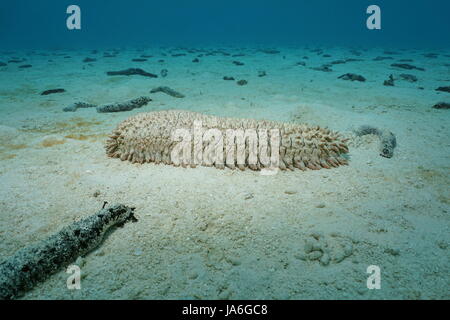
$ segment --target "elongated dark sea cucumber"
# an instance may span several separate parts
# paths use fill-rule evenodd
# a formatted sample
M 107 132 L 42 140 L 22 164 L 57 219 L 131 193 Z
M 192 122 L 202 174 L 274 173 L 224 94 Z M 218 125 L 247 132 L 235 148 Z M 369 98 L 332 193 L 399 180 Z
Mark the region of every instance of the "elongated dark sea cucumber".
M 101 113 L 120 112 L 125 111 L 129 111 L 147 105 L 147 103 L 153 100 L 151 98 L 142 96 L 138 98 L 121 103 L 117 103 L 100 106 L 96 107 L 97 112 Z
M 165 110 L 138 114 L 127 119 L 118 125 L 106 143 L 107 156 L 137 163 L 151 162 L 194 167 L 198 164 L 208 166 L 212 165 L 218 168 L 222 169 L 226 166 L 232 169 L 236 167 L 243 170 L 247 167 L 253 170 L 258 170 L 271 166 L 267 164 L 266 155 L 272 156 L 277 153 L 279 158 L 278 166 L 281 170 L 298 168 L 302 170 L 310 169 L 317 170 L 323 168 L 329 168 L 347 164 L 347 160 L 344 154 L 348 153 L 347 140 L 343 138 L 336 132 L 326 129 L 293 123 L 287 123 L 263 120 L 228 118 L 219 117 L 181 110 Z M 188 130 L 190 135 L 196 135 L 193 128 L 200 120 L 203 132 L 209 129 L 218 129 L 222 135 L 224 141 L 233 140 L 229 147 L 225 142 L 216 149 L 223 161 L 217 161 L 217 156 L 213 161 L 206 164 L 198 161 L 199 155 L 211 149 L 209 141 L 193 143 L 190 161 L 182 162 L 172 160 L 172 154 L 178 143 L 172 137 L 173 132 L 179 129 Z M 257 159 L 249 157 L 249 139 L 244 139 L 246 154 L 245 161 L 237 161 L 235 144 L 232 132 L 249 130 L 254 129 L 258 136 Z M 272 145 L 273 131 L 279 138 L 279 143 Z M 266 145 L 260 141 L 267 141 Z
M 387 158 L 393 158 L 394 150 L 397 144 L 396 142 L 396 138 L 394 134 L 388 130 L 381 130 L 375 127 L 368 125 L 364 125 L 355 130 L 356 136 L 361 136 L 371 134 L 377 135 L 380 140 L 380 155 Z
M 26 291 L 30 289 L 36 284 L 44 280 L 52 274 L 67 266 L 79 257 L 86 254 L 98 246 L 102 241 L 106 232 L 108 232 L 114 226 L 119 226 L 130 220 L 136 221 L 134 215 L 134 208 L 130 208 L 123 205 L 116 205 L 101 210 L 97 213 L 82 220 L 74 223 L 64 228 L 59 232 L 36 244 L 19 250 L 11 257 L 0 264 L 0 299 L 4 300 L 17 298 Z
M 182 94 L 174 90 L 169 87 L 165 86 L 161 86 L 151 90 L 150 93 L 155 93 L 162 92 L 173 97 L 178 98 L 182 98 L 186 97 Z
M 48 95 L 57 93 L 61 93 L 65 92 L 65 89 L 59 88 L 57 89 L 53 89 L 47 90 L 42 92 L 41 95 Z
M 107 72 L 108 77 L 109 76 L 124 75 L 128 76 L 135 75 L 139 75 L 152 78 L 157 78 L 158 76 L 154 74 L 147 72 L 142 69 L 138 68 L 128 68 L 130 69 L 115 71 L 111 71 Z
M 77 102 L 69 106 L 64 108 L 63 111 L 66 112 L 74 112 L 78 110 L 80 108 L 93 108 L 97 107 L 96 105 L 82 102 Z

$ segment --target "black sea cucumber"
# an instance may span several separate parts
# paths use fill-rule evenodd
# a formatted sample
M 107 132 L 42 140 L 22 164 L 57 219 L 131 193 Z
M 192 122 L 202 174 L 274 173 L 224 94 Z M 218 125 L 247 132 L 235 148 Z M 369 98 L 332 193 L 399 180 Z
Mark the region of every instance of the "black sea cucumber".
M 432 107 L 435 109 L 450 109 L 450 103 L 442 102 L 436 104 Z
M 363 76 L 351 73 L 346 73 L 348 74 L 341 75 L 338 79 L 348 80 L 355 81 L 365 82 L 366 80 Z
M 403 69 L 411 70 L 415 69 L 421 71 L 425 71 L 425 69 L 423 68 L 417 67 L 413 65 L 407 64 L 403 64 L 395 63 L 390 65 L 393 67 L 395 67 Z
M 38 243 L 22 249 L 16 252 L 16 254 L 0 264 L 0 299 L 13 299 L 18 297 L 26 291 L 31 289 L 35 285 L 74 261 L 80 256 L 87 254 L 99 245 L 102 241 L 106 232 L 114 226 L 119 226 L 130 220 L 137 221 L 134 215 L 134 208 L 130 208 L 123 205 L 116 205 L 101 210 L 97 213 L 82 220 L 74 223 L 62 229 L 61 231 Z
M 59 88 L 58 89 L 54 89 L 48 90 L 42 92 L 41 95 L 47 95 L 57 93 L 61 93 L 65 92 L 65 89 Z
M 182 98 L 186 97 L 182 94 L 174 90 L 169 87 L 165 86 L 161 86 L 151 90 L 150 93 L 155 93 L 162 92 L 173 97 L 178 98 Z
M 129 68 L 129 69 L 117 71 L 111 71 L 107 72 L 107 75 L 111 76 L 120 75 L 124 75 L 128 76 L 133 75 L 139 75 L 153 78 L 157 78 L 158 76 L 154 74 L 150 73 L 147 72 L 142 69 L 138 68 Z

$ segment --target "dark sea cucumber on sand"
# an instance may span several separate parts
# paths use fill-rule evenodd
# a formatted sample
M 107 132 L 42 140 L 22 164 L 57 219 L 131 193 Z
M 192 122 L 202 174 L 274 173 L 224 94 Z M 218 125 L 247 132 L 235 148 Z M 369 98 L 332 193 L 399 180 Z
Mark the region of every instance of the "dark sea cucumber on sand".
M 416 76 L 409 74 L 400 74 L 400 77 L 404 80 L 410 82 L 417 82 L 418 80 Z
M 153 78 L 157 78 L 158 76 L 154 74 L 150 73 L 147 72 L 142 69 L 138 68 L 131 68 L 127 69 L 118 71 L 111 71 L 107 72 L 107 75 L 111 76 L 122 75 L 128 76 L 135 75 L 139 75 Z
M 348 58 L 344 60 L 347 62 L 360 62 L 365 60 L 362 59 L 352 58 Z
M 236 79 L 234 77 L 226 76 L 225 77 L 224 75 L 223 80 L 229 81 L 233 81 Z
M 315 67 L 311 68 L 312 70 L 326 72 L 331 72 L 333 71 L 330 67 L 329 65 L 323 65 L 319 67 Z
M 3 62 L 0 62 L 0 67 L 8 66 L 7 65 L 7 64 Z
M 137 221 L 134 215 L 134 208 L 130 208 L 123 205 L 116 205 L 101 210 L 97 213 L 63 228 L 62 230 L 46 239 L 33 245 L 19 250 L 11 257 L 0 263 L 0 299 L 5 300 L 14 299 L 19 297 L 27 291 L 33 288 L 36 284 L 45 280 L 51 275 L 72 263 L 79 257 L 85 255 L 97 247 L 101 244 L 106 233 L 112 231 L 114 227 L 122 225 L 129 221 Z
M 265 77 L 267 75 L 265 71 L 263 70 L 259 71 L 258 72 L 258 77 Z
M 98 107 L 96 105 L 82 102 L 77 102 L 69 106 L 64 108 L 63 111 L 66 112 L 74 112 L 78 110 L 76 109 L 83 108 L 94 108 Z
M 375 58 L 374 57 L 373 61 L 378 61 L 389 60 L 393 60 L 393 58 L 391 57 L 387 57 L 379 56 Z
M 161 86 L 151 90 L 150 93 L 155 93 L 162 92 L 176 98 L 182 98 L 186 97 L 182 94 L 166 86 Z
M 41 95 L 46 95 L 58 93 L 62 93 L 65 92 L 65 89 L 59 88 L 57 89 L 53 89 L 47 90 L 42 92 Z
M 232 63 L 238 66 L 242 66 L 245 64 L 243 62 L 237 61 L 233 61 Z
M 29 64 L 25 64 L 27 65 L 22 65 L 17 68 L 24 69 L 30 68 L 33 66 Z
M 445 86 L 447 87 L 440 87 L 434 90 L 437 91 L 446 92 L 450 93 L 450 86 Z
M 438 57 L 438 54 L 434 53 L 427 53 L 422 55 L 427 58 L 433 58 L 433 59 Z
M 395 63 L 390 65 L 393 67 L 409 70 L 414 70 L 425 71 L 425 69 L 423 68 L 417 67 L 413 65 L 407 64 L 403 64 Z
M 83 62 L 86 63 L 98 61 L 94 58 L 90 58 L 88 57 L 84 59 Z
M 356 81 L 365 82 L 366 80 L 363 76 L 351 73 L 347 73 L 347 74 L 342 75 L 337 78 L 340 79 L 345 80 Z
M 107 113 L 118 112 L 129 111 L 137 108 L 141 108 L 143 106 L 148 104 L 148 102 L 152 101 L 152 99 L 148 97 L 139 97 L 139 98 L 128 101 L 127 102 L 110 104 L 96 107 L 97 112 L 102 113 Z
M 388 79 L 389 80 L 385 80 L 383 84 L 385 86 L 394 86 L 394 78 L 392 74 L 391 74 Z
M 271 49 L 262 49 L 258 51 L 268 54 L 279 54 L 280 52 L 279 50 Z
M 131 60 L 134 62 L 144 62 L 149 61 L 147 59 L 143 58 L 135 58 Z
M 248 84 L 248 81 L 246 80 L 241 80 L 237 81 L 237 83 L 239 86 L 243 86 Z
M 368 125 L 364 125 L 355 130 L 355 135 L 360 136 L 371 134 L 376 135 L 380 138 L 380 155 L 387 158 L 392 158 L 393 156 L 394 150 L 397 144 L 395 135 L 391 132 L 387 130 L 381 130 L 373 126 Z
M 431 108 L 438 109 L 450 109 L 450 103 L 442 102 L 436 104 Z
M 348 61 L 344 60 L 336 60 L 329 63 L 333 65 L 341 64 L 344 64 Z

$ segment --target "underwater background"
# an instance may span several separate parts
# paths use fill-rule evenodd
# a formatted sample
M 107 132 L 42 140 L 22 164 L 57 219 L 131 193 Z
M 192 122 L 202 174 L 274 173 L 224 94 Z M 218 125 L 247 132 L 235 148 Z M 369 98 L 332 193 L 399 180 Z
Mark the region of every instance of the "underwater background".
M 450 30 L 449 14 L 450 2 L 443 0 L 424 1 L 420 0 L 402 1 L 390 1 L 348 0 L 344 2 L 328 0 L 310 2 L 289 0 L 235 1 L 214 2 L 208 1 L 155 1 L 133 0 L 128 1 L 114 0 L 80 0 L 75 2 L 51 0 L 36 1 L 30 0 L 2 1 L 0 16 L 0 35 L 2 39 L 2 46 L 16 48 L 41 48 L 142 45 L 231 44 L 229 45 L 275 44 L 385 45 L 435 48 L 448 47 L 448 40 L 445 36 Z M 82 8 L 82 30 L 74 32 L 66 29 L 64 16 L 66 8 L 73 3 Z M 366 29 L 366 9 L 373 4 L 380 6 L 382 10 L 382 29 L 375 32 Z
M 98 212 L 106 202 L 134 207 L 137 223 L 128 223 L 108 235 L 95 249 L 71 262 L 81 268 L 81 290 L 68 290 L 65 266 L 17 298 L 26 299 L 448 299 L 450 223 L 450 115 L 450 2 L 446 0 L 420 1 L 355 0 L 291 1 L 202 1 L 104 0 L 48 1 L 17 0 L 0 2 L 0 261 L 9 261 L 19 250 L 46 239 L 64 227 Z M 108 156 L 108 142 L 123 121 L 142 112 L 184 110 L 222 117 L 272 120 L 328 128 L 348 139 L 346 165 L 308 165 L 307 170 L 285 170 L 269 176 L 248 169 L 244 171 L 201 166 L 188 168 L 152 163 L 134 163 Z M 76 4 L 81 8 L 81 30 L 69 30 L 66 25 L 68 6 Z M 368 6 L 377 4 L 381 9 L 381 30 L 369 30 L 366 25 Z M 381 271 L 381 289 L 368 288 L 369 266 L 378 266 Z M 0 275 L 0 294 L 4 279 Z

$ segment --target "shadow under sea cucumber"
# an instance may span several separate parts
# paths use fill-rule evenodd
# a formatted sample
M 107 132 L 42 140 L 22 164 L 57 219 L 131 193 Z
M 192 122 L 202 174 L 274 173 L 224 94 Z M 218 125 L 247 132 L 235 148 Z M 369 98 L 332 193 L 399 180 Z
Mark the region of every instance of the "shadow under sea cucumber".
M 62 229 L 61 231 L 38 243 L 22 249 L 18 251 L 10 258 L 0 264 L 0 299 L 15 299 L 38 283 L 45 280 L 52 274 L 67 266 L 79 257 L 88 253 L 100 245 L 106 233 L 112 229 L 112 227 L 122 225 L 130 220 L 137 221 L 134 215 L 134 208 L 130 208 L 123 205 L 116 205 L 101 210 L 97 213 L 82 220 L 74 223 Z
M 303 124 L 288 123 L 264 120 L 229 118 L 218 117 L 199 113 L 181 110 L 165 110 L 138 114 L 127 119 L 118 125 L 106 143 L 106 152 L 109 157 L 118 158 L 136 163 L 141 163 L 149 162 L 196 167 L 197 165 L 212 166 L 222 169 L 226 166 L 231 169 L 244 169 L 259 170 L 272 165 L 263 160 L 268 156 L 279 155 L 278 167 L 283 170 L 297 168 L 301 170 L 337 167 L 348 163 L 344 154 L 348 153 L 347 140 L 343 138 L 337 133 L 325 128 L 314 127 Z M 173 159 L 174 148 L 178 153 L 178 142 L 172 136 L 177 129 L 187 130 L 191 137 L 194 136 L 190 159 L 181 163 Z M 201 120 L 201 134 L 208 129 L 212 129 L 223 138 L 221 145 L 215 145 L 205 138 L 201 141 L 195 139 L 195 127 Z M 253 131 L 258 140 L 258 147 L 254 144 L 253 139 L 238 138 L 235 132 L 241 132 L 243 136 L 245 130 L 245 134 Z M 207 163 L 202 160 L 212 153 L 210 149 L 214 149 L 216 157 Z M 275 135 L 280 138 L 278 143 L 272 143 L 272 139 Z M 257 154 L 253 158 L 249 156 L 250 150 Z M 243 155 L 243 148 L 246 156 L 239 158 L 238 151 Z M 236 146 L 240 139 L 240 146 Z
M 363 125 L 358 128 L 355 132 L 356 136 L 361 136 L 371 134 L 377 135 L 380 140 L 380 155 L 387 158 L 393 158 L 394 150 L 397 144 L 395 135 L 391 132 L 387 130 L 381 130 L 375 127 L 368 125 Z

